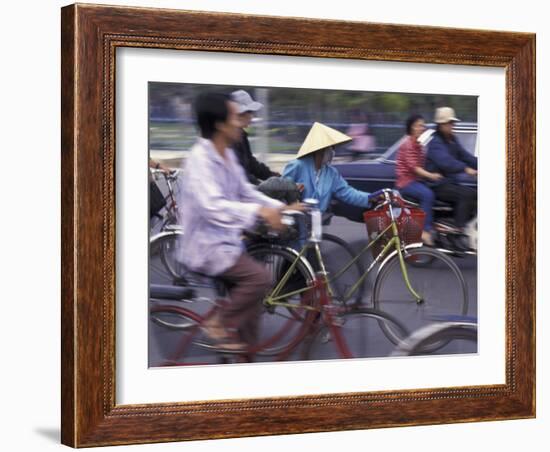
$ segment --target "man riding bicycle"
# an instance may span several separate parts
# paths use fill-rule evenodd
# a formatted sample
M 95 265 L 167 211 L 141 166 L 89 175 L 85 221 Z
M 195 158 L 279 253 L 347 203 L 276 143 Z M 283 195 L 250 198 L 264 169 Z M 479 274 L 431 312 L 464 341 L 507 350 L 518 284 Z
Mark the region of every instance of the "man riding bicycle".
M 275 230 L 282 230 L 281 211 L 285 204 L 261 194 L 247 180 L 244 172 L 231 147 L 241 136 L 241 124 L 236 103 L 222 93 L 204 93 L 197 98 L 195 105 L 196 118 L 201 136 L 193 147 L 184 163 L 183 181 L 179 204 L 184 232 L 179 260 L 191 270 L 213 276 L 223 281 L 229 287 L 229 302 L 219 310 L 220 314 L 207 321 L 206 333 L 216 342 L 217 348 L 232 351 L 243 351 L 255 342 L 257 323 L 261 307 L 260 301 L 271 286 L 271 278 L 264 266 L 246 254 L 241 238 L 242 231 L 252 227 L 260 218 Z

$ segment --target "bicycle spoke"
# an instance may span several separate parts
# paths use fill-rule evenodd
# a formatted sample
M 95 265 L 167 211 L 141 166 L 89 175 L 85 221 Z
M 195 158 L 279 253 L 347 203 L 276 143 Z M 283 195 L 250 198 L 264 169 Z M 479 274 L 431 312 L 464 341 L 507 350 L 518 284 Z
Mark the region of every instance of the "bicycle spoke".
M 461 272 L 453 261 L 434 250 L 421 248 L 409 251 L 405 260 L 407 276 L 413 290 L 422 298 L 418 302 L 410 291 L 400 267 L 397 255 L 384 266 L 377 277 L 373 294 L 373 302 L 375 307 L 384 311 L 401 321 L 408 329 L 412 331 L 432 322 L 434 317 L 452 314 L 466 314 L 468 305 L 468 292 Z M 390 329 L 384 327 L 385 331 L 393 342 L 397 344 L 402 337 Z M 431 263 L 427 266 L 411 264 L 429 259 Z

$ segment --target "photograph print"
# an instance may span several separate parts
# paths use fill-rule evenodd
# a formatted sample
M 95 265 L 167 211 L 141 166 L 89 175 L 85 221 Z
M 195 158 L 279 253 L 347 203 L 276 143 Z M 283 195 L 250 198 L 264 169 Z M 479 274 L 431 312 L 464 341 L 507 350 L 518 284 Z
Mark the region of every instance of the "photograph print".
M 403 356 L 477 354 L 478 273 L 477 230 L 478 110 L 477 96 L 241 86 L 148 82 L 149 279 L 148 367 L 376 358 L 398 359 Z

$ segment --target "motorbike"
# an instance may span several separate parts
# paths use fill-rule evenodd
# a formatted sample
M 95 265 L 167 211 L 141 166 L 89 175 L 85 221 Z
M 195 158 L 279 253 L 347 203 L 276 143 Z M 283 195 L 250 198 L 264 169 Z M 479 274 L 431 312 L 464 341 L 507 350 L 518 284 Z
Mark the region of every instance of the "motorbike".
M 477 255 L 477 216 L 476 214 L 461 231 L 454 225 L 453 218 L 453 208 L 451 204 L 436 199 L 433 209 L 434 220 L 433 220 L 435 248 L 445 253 L 460 257 L 467 255 Z M 420 207 L 416 200 L 410 198 L 404 197 L 407 203 L 415 207 Z

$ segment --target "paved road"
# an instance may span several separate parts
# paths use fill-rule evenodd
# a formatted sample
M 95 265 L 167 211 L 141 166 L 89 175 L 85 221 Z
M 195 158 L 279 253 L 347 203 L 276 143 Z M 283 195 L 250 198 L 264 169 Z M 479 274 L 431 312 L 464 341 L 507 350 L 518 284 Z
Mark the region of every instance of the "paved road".
M 433 264 L 431 266 L 411 268 L 411 279 L 424 281 L 419 289 L 429 294 L 429 298 L 435 301 L 436 308 L 441 301 L 441 311 L 430 311 L 411 302 L 404 303 L 400 302 L 399 294 L 405 291 L 402 280 L 396 273 L 389 276 L 384 290 L 381 294 L 383 301 L 380 307 L 396 317 L 412 332 L 432 319 L 427 317 L 432 314 L 450 312 L 446 303 L 458 305 L 459 288 L 450 277 L 447 269 Z M 343 328 L 355 357 L 381 357 L 390 355 L 395 347 L 385 336 L 376 320 L 364 318 L 348 320 Z M 149 354 L 150 366 L 159 366 L 175 353 L 180 333 L 168 330 L 150 322 L 149 335 Z M 346 240 L 358 252 L 365 246 L 366 232 L 364 225 L 336 217 L 325 231 Z M 468 306 L 467 315 L 477 317 L 477 259 L 473 257 L 454 259 L 461 270 L 468 288 Z M 320 333 L 315 342 L 316 346 L 311 349 L 309 359 L 325 359 L 337 357 L 333 341 L 329 340 L 327 335 Z M 324 245 L 329 273 L 339 269 L 346 260 L 345 254 L 340 248 Z M 465 341 L 457 341 L 436 352 L 440 354 L 459 353 L 475 353 L 477 344 Z M 152 256 L 150 264 L 150 283 L 169 283 L 162 266 L 157 256 Z M 285 312 L 286 317 L 272 316 L 261 326 L 263 332 L 275 331 L 285 322 L 290 323 Z M 219 357 L 202 349 L 193 350 L 197 357 L 197 362 L 215 362 Z M 337 287 L 338 292 L 349 287 L 349 281 L 356 279 L 355 267 L 342 276 L 343 283 Z M 372 305 L 371 297 L 374 278 L 369 276 L 366 282 L 366 288 L 363 300 L 364 305 Z M 203 301 L 186 306 L 203 314 L 207 310 L 209 305 Z M 293 354 L 284 359 L 299 360 L 304 358 L 305 346 L 296 348 Z M 367 251 L 362 259 L 365 269 L 373 259 Z M 260 361 L 273 359 L 266 357 L 258 357 Z M 212 295 L 211 291 L 206 295 Z

